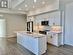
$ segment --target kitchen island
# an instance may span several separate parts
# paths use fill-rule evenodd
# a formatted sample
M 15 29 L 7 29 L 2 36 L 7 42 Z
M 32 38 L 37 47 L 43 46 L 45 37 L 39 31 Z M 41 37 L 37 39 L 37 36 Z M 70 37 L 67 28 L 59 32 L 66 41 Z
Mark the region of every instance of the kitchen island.
M 27 49 L 33 53 L 37 55 L 40 55 L 46 52 L 47 48 L 47 42 L 46 38 L 47 40 L 46 35 L 36 33 L 24 32 L 17 32 L 17 43 L 18 43 L 23 46 Z

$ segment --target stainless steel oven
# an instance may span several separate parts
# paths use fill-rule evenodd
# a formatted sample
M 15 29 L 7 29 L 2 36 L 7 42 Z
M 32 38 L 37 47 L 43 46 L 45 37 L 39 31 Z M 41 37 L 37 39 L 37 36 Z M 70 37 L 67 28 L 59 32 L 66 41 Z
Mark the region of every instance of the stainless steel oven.
M 39 31 L 40 35 L 41 34 L 47 35 L 47 32 L 45 31 Z

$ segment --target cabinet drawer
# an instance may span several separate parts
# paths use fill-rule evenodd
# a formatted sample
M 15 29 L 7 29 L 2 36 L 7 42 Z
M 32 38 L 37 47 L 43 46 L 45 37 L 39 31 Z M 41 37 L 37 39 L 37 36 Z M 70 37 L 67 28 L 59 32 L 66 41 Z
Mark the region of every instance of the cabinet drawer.
M 58 46 L 58 36 L 54 35 L 52 38 L 52 44 L 56 46 Z

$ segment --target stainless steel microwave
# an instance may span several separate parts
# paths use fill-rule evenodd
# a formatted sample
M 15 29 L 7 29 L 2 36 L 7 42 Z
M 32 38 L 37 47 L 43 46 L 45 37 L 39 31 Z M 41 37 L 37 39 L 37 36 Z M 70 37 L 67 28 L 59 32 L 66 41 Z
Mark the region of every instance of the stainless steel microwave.
M 48 26 L 49 26 L 49 21 L 41 21 L 41 25 Z

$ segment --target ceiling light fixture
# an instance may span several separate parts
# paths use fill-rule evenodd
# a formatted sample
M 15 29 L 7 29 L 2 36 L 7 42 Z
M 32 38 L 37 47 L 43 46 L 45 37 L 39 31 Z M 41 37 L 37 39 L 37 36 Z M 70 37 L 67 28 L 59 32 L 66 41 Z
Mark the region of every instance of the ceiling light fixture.
M 34 0 L 35 4 L 37 0 Z

